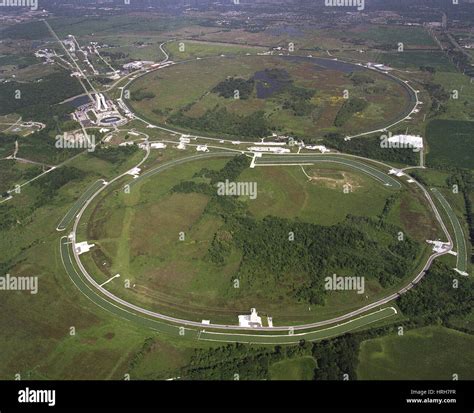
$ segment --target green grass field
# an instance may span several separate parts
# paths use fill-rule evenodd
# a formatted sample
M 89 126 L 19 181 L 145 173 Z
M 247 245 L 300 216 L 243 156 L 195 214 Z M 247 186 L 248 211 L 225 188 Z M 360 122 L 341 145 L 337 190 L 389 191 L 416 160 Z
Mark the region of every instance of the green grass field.
M 433 120 L 427 125 L 426 134 L 429 147 L 429 151 L 427 158 L 427 163 L 440 164 L 474 169 L 474 158 L 472 155 L 472 148 L 474 137 L 474 122 L 449 120 Z
M 171 60 L 178 61 L 200 57 L 215 56 L 223 54 L 236 55 L 240 55 L 249 53 L 254 54 L 265 51 L 267 49 L 263 48 L 241 45 L 236 45 L 225 43 L 221 43 L 187 40 L 171 42 L 166 44 L 166 48 L 170 53 Z
M 358 378 L 364 380 L 424 380 L 430 379 L 445 380 L 452 380 L 453 374 L 457 374 L 460 380 L 473 380 L 474 374 L 471 367 L 474 361 L 474 336 L 442 327 L 435 326 L 406 331 L 404 336 L 388 336 L 366 341 L 362 343 L 359 357 Z
M 447 72 L 455 72 L 455 68 L 452 64 L 441 51 L 416 51 L 392 52 L 379 54 L 377 60 L 387 65 L 402 69 L 419 69 L 420 66 L 430 66 L 440 71 Z
M 312 380 L 314 375 L 314 369 L 316 368 L 316 364 L 315 360 L 311 357 L 300 357 L 302 358 L 291 359 L 278 362 L 270 366 L 270 376 L 272 380 Z

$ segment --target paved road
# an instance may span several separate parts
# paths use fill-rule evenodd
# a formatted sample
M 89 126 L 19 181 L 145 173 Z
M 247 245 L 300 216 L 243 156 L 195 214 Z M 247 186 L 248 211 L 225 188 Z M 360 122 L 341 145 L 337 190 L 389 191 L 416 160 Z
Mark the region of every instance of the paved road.
M 392 307 L 383 308 L 340 324 L 321 329 L 296 333 L 288 328 L 284 334 L 270 334 L 257 334 L 240 332 L 236 333 L 230 332 L 206 331 L 200 323 L 194 327 L 183 323 L 177 324 L 165 321 L 160 318 L 151 318 L 141 312 L 132 311 L 129 307 L 108 299 L 108 297 L 101 294 L 95 286 L 91 286 L 87 279 L 77 269 L 74 263 L 74 257 L 71 244 L 67 237 L 62 237 L 60 241 L 60 256 L 67 273 L 71 280 L 80 291 L 84 295 L 96 305 L 116 316 L 159 332 L 181 337 L 185 339 L 227 342 L 234 342 L 268 344 L 285 344 L 296 343 L 303 339 L 310 341 L 320 340 L 342 334 L 395 315 L 397 311 Z
M 457 269 L 462 272 L 467 273 L 467 267 L 468 257 L 466 243 L 463 230 L 459 220 L 449 203 L 439 190 L 435 188 L 431 188 L 431 190 L 445 210 L 448 217 L 454 230 L 455 237 L 456 241 L 457 253 Z
M 101 179 L 93 183 L 80 197 L 73 205 L 60 222 L 57 228 L 56 227 L 57 231 L 64 231 L 73 221 L 76 216 L 80 210 L 91 196 L 100 188 L 105 184 L 105 180 Z

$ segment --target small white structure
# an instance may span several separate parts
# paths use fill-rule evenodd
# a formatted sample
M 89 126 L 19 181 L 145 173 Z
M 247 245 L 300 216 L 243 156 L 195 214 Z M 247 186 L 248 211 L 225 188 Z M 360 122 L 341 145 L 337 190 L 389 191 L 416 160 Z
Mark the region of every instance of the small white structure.
M 209 152 L 209 150 L 207 146 L 208 145 L 199 145 L 196 147 L 196 151 L 201 152 Z
M 286 145 L 286 142 L 266 142 L 262 140 L 261 142 L 254 142 L 255 145 L 268 146 L 282 146 Z
M 150 144 L 150 147 L 153 149 L 164 149 L 168 146 L 166 144 L 158 142 L 154 142 Z
M 304 146 L 305 149 L 312 150 L 317 150 L 321 152 L 322 153 L 326 153 L 331 151 L 325 146 L 323 145 L 310 145 L 308 146 Z
M 262 327 L 262 322 L 261 317 L 259 317 L 257 312 L 255 308 L 251 308 L 251 314 L 249 315 L 240 315 L 238 316 L 239 322 L 239 326 L 242 327 L 250 327 L 254 328 L 258 327 Z
M 139 167 L 135 167 L 127 172 L 128 175 L 132 175 L 134 178 L 135 180 L 140 175 L 141 169 Z
M 132 141 L 125 141 L 127 142 L 123 142 L 118 145 L 121 147 L 134 145 L 134 142 Z
M 83 242 L 77 243 L 74 247 L 77 254 L 80 255 L 84 253 L 89 252 L 91 248 L 95 246 L 95 244 L 88 244 L 87 240 Z
M 190 141 L 190 138 L 184 135 L 181 135 L 183 136 L 179 138 L 179 141 L 182 143 L 190 143 L 191 139 Z
M 268 316 L 267 319 L 268 323 L 268 327 L 272 328 L 273 326 L 273 322 L 272 317 Z
M 201 324 L 208 325 L 210 325 L 210 320 L 202 320 Z
M 260 152 L 281 153 L 291 153 L 290 149 L 279 147 L 268 146 L 268 147 L 257 146 L 253 146 L 248 148 L 249 151 L 256 152 Z
M 449 243 L 446 243 L 441 241 L 437 241 L 427 240 L 427 244 L 428 243 L 433 245 L 433 251 L 437 253 L 441 253 L 446 252 L 449 248 L 450 247 Z
M 186 147 L 185 143 L 181 142 L 177 145 L 177 147 L 176 148 L 180 150 L 185 150 L 186 148 Z
M 396 175 L 397 177 L 401 177 L 405 175 L 405 173 L 401 170 L 393 168 L 394 169 L 390 169 L 388 173 L 390 174 L 388 175 Z

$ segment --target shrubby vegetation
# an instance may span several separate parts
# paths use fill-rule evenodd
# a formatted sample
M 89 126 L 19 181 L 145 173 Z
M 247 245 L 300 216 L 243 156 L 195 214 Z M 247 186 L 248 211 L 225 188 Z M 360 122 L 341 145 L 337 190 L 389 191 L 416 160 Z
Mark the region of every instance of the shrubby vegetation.
M 349 76 L 349 77 L 356 87 L 357 86 L 368 84 L 373 84 L 375 81 L 372 76 L 371 76 L 367 73 L 361 71 L 357 71 L 355 72 L 351 72 Z
M 316 106 L 310 103 L 311 98 L 315 95 L 315 91 L 311 89 L 307 89 L 291 85 L 286 88 L 285 93 L 285 98 L 283 104 L 283 109 L 287 109 L 292 110 L 295 116 L 309 116 Z
M 145 89 L 140 89 L 136 90 L 133 90 L 131 93 L 131 100 L 136 101 L 141 101 L 145 99 L 153 99 L 156 95 L 152 92 L 148 91 Z
M 32 182 L 32 185 L 40 190 L 35 201 L 35 208 L 39 208 L 49 202 L 58 194 L 59 189 L 71 181 L 81 179 L 85 177 L 86 173 L 76 168 L 66 166 L 59 169 L 56 169 L 44 176 Z
M 126 161 L 132 154 L 138 151 L 138 147 L 136 145 L 110 147 L 97 146 L 93 152 L 90 152 L 90 155 L 108 162 L 119 165 Z
M 252 138 L 261 138 L 267 136 L 270 132 L 269 128 L 265 119 L 263 111 L 259 111 L 249 115 L 243 116 L 230 112 L 225 108 L 214 107 L 216 108 L 207 111 L 204 115 L 199 118 L 195 118 L 189 117 L 181 110 L 169 118 L 170 122 L 176 125 L 182 126 L 186 128 L 205 131 L 207 132 L 222 133 L 233 136 Z
M 335 126 L 340 127 L 344 125 L 354 114 L 362 111 L 368 106 L 368 102 L 361 98 L 349 98 L 342 106 L 336 116 L 334 123 Z
M 239 91 L 239 99 L 248 99 L 251 95 L 254 89 L 255 81 L 252 79 L 247 80 L 239 78 L 235 78 L 231 77 L 221 82 L 216 86 L 211 91 L 225 98 L 234 98 L 235 91 Z

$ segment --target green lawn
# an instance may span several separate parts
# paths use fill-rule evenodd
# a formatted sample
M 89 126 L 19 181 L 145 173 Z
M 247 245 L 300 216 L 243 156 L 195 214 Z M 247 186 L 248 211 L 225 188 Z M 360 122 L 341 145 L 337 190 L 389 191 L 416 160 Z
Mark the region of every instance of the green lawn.
M 272 364 L 269 369 L 271 380 L 312 380 L 314 376 L 314 370 L 316 367 L 316 361 L 311 357 L 303 357 L 299 358 L 285 360 Z
M 442 327 L 436 326 L 406 331 L 404 336 L 387 336 L 366 341 L 361 344 L 359 359 L 358 378 L 364 380 L 406 380 L 410 379 L 423 380 L 435 379 L 440 380 L 452 380 L 453 374 L 457 374 L 459 379 L 470 380 L 474 378 L 472 367 L 474 360 L 474 336 Z

